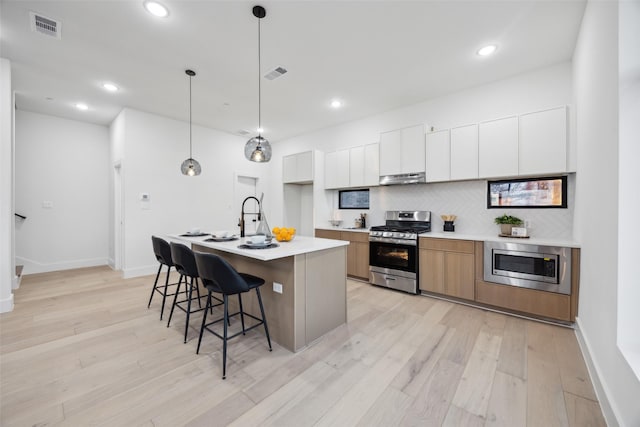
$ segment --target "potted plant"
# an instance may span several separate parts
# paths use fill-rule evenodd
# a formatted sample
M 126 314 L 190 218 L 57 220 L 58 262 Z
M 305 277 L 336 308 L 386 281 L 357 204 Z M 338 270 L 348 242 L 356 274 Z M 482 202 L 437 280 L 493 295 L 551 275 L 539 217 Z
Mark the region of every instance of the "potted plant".
M 521 219 L 514 216 L 508 215 L 506 213 L 503 215 L 495 218 L 495 223 L 501 226 L 501 235 L 512 235 L 512 228 L 515 226 L 523 225 L 523 221 Z

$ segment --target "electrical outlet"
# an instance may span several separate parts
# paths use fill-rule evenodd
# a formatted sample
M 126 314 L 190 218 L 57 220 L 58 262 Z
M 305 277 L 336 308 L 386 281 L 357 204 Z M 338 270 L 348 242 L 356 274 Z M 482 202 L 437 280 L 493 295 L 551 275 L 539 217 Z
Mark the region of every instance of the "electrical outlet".
M 528 229 L 529 228 L 531 228 L 531 221 L 529 220 L 524 220 L 524 227 Z
M 282 294 L 283 292 L 283 286 L 282 284 L 277 282 L 273 282 L 273 290 L 274 292 Z
M 42 207 L 46 209 L 52 209 L 53 207 L 53 202 L 51 201 L 43 201 L 42 203 Z

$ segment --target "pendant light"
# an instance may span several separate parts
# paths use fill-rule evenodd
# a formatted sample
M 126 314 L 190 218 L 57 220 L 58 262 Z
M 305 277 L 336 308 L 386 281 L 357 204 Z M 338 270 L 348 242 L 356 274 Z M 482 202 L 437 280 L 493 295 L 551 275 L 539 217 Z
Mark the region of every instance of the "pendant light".
M 201 167 L 198 161 L 194 159 L 192 155 L 192 110 L 191 106 L 192 102 L 191 87 L 191 83 L 192 77 L 197 74 L 193 71 L 189 69 L 185 70 L 185 72 L 189 77 L 189 139 L 190 151 L 189 158 L 184 161 L 181 166 L 181 170 L 182 174 L 189 176 L 198 176 L 201 172 Z
M 261 116 L 261 39 L 260 20 L 266 16 L 266 10 L 261 6 L 253 6 L 253 14 L 258 20 L 258 136 L 252 138 L 245 144 L 245 156 L 248 160 L 256 162 L 268 162 L 271 158 L 271 146 L 268 140 L 262 137 Z

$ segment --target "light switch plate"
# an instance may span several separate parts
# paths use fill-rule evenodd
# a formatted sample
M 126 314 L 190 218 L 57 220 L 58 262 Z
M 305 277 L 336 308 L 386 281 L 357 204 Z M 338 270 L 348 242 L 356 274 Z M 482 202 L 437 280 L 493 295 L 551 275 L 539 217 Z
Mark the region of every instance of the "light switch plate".
M 282 284 L 277 282 L 273 282 L 273 290 L 274 292 L 282 294 L 283 292 L 283 286 Z

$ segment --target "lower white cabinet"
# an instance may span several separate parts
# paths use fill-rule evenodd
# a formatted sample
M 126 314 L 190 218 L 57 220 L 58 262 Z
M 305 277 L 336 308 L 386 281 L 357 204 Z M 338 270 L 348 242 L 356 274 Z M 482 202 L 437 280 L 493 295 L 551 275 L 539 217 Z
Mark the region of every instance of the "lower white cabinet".
M 487 178 L 513 176 L 518 175 L 518 117 L 510 117 L 502 119 L 485 122 L 479 124 L 479 137 L 478 141 L 479 163 L 479 178 Z
M 450 138 L 450 180 L 459 180 L 478 179 L 478 125 L 474 124 L 451 129 Z
M 431 182 L 450 181 L 450 132 L 448 129 L 426 134 L 426 181 Z
M 290 155 L 283 157 L 283 183 L 308 183 L 313 182 L 314 167 L 313 166 L 313 151 L 309 151 Z

